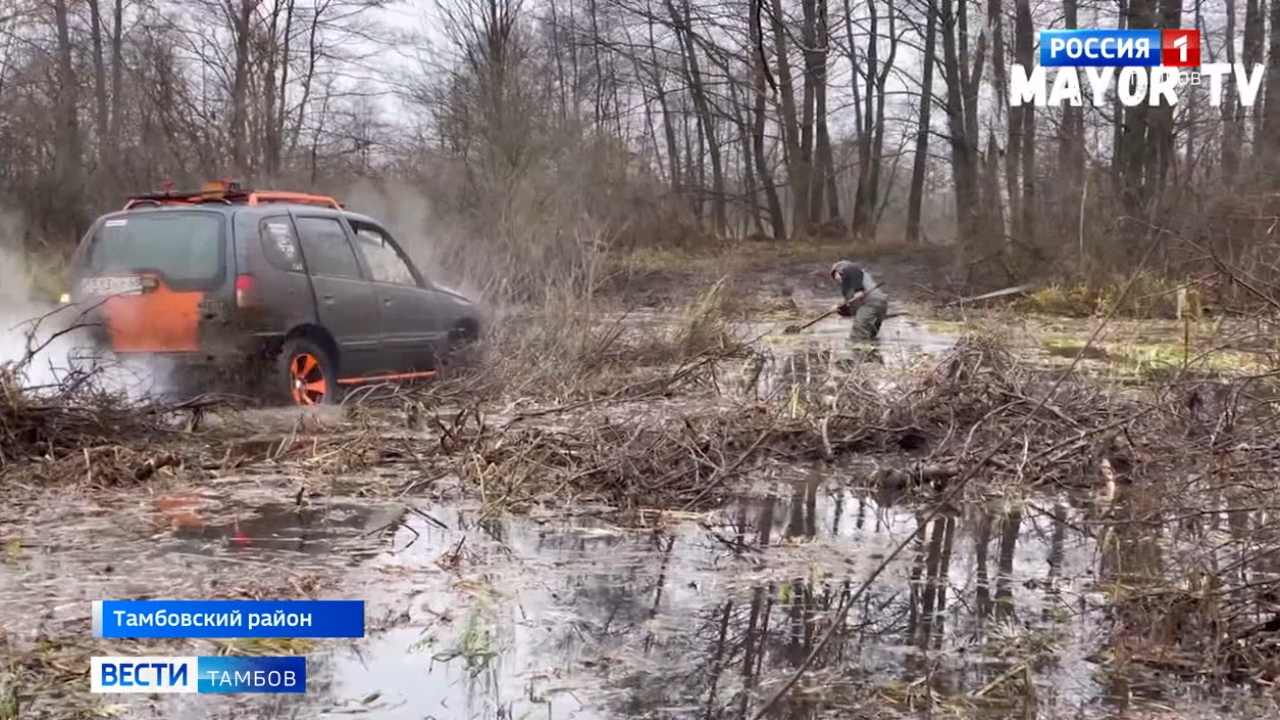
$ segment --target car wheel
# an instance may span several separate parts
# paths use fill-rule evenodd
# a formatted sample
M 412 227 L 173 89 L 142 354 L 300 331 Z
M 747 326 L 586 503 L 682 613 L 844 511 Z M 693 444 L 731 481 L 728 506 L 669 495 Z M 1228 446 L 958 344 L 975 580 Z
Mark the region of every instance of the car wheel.
M 296 405 L 304 406 L 336 404 L 340 399 L 340 387 L 337 382 L 336 367 L 328 352 L 318 344 L 306 338 L 293 338 L 286 342 L 280 356 L 280 376 L 284 378 L 289 396 Z

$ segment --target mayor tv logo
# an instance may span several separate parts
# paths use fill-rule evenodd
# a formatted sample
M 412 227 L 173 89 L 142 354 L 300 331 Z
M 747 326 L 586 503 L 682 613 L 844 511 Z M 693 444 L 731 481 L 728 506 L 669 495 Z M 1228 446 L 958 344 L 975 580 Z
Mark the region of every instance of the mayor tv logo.
M 1246 108 L 1254 105 L 1261 89 L 1264 71 L 1262 64 L 1249 67 L 1241 63 L 1202 63 L 1201 33 L 1197 30 L 1046 30 L 1039 33 L 1040 47 L 1038 67 L 1030 68 L 1020 65 L 1012 66 L 1010 76 L 1010 103 L 1015 106 L 1106 106 L 1115 101 L 1126 107 L 1172 105 L 1188 100 L 1189 93 L 1199 92 L 1210 106 L 1221 106 L 1230 93 Z

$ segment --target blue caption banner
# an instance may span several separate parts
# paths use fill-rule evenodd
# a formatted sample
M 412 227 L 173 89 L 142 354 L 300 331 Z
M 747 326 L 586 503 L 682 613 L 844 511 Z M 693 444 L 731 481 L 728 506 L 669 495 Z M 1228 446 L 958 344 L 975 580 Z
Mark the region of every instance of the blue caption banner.
M 1044 30 L 1039 32 L 1040 49 L 1039 64 L 1045 67 L 1152 67 L 1161 65 L 1161 30 Z
M 365 632 L 364 601 L 344 600 L 268 601 L 208 600 L 123 600 L 119 601 L 94 601 L 92 611 L 93 637 L 138 639 L 145 638 L 362 638 Z
M 306 689 L 306 658 L 299 656 L 236 657 L 216 656 L 186 657 L 154 656 L 111 656 L 91 658 L 90 676 L 92 693 L 133 694 L 216 694 L 239 693 L 304 693 Z

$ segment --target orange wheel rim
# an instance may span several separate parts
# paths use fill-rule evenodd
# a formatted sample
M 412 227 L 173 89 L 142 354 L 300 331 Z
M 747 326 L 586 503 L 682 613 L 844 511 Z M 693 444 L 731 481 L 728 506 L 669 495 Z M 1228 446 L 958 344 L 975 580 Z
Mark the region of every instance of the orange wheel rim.
M 289 371 L 292 395 L 296 403 L 300 405 L 315 405 L 322 403 L 327 391 L 327 385 L 324 371 L 318 359 L 309 353 L 300 353 L 292 358 L 289 365 Z

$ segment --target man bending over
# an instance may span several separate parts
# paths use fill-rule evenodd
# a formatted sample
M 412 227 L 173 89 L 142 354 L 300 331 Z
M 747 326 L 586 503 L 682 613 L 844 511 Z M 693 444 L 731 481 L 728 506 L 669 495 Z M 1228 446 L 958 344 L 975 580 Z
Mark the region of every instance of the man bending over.
M 851 340 L 875 340 L 888 311 L 888 298 L 869 273 L 858 264 L 847 261 L 839 261 L 832 266 L 830 273 L 832 280 L 840 285 L 843 302 L 834 308 L 842 317 L 853 317 Z

